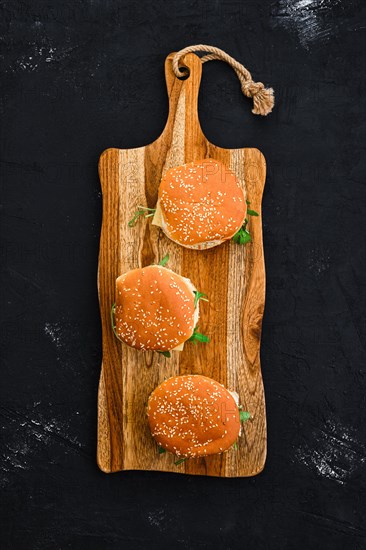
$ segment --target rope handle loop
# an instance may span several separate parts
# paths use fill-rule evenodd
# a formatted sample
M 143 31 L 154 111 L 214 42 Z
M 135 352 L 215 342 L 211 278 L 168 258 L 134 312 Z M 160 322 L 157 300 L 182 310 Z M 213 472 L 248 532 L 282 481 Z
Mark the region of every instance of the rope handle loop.
M 242 91 L 245 96 L 253 99 L 253 106 L 252 113 L 264 116 L 268 115 L 272 110 L 274 106 L 274 92 L 272 88 L 265 88 L 263 82 L 254 82 L 250 72 L 240 63 L 221 49 L 212 46 L 200 44 L 189 46 L 177 52 L 174 56 L 172 62 L 172 66 L 176 77 L 181 78 L 187 70 L 179 67 L 179 62 L 187 53 L 196 52 L 208 52 L 200 58 L 202 63 L 213 60 L 221 60 L 229 64 L 235 72 L 240 82 Z

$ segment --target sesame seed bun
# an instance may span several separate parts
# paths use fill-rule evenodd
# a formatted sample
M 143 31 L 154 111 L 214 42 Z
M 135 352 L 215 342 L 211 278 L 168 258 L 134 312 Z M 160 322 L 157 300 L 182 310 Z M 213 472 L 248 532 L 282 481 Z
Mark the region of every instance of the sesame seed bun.
M 238 406 L 233 396 L 224 386 L 212 379 L 199 375 L 184 375 L 170 378 L 157 387 L 151 394 L 148 401 L 147 412 L 149 425 L 152 435 L 158 444 L 168 451 L 178 456 L 187 457 L 198 457 L 221 453 L 229 449 L 238 438 L 240 430 L 240 418 Z
M 221 162 L 213 159 L 204 159 L 169 169 L 160 182 L 157 209 L 152 223 L 161 226 L 166 235 L 172 240 L 179 244 L 188 248 L 203 249 L 214 247 L 233 237 L 244 223 L 247 209 L 244 192 L 235 174 Z
M 194 308 L 195 288 L 189 280 L 178 275 L 169 269 L 158 265 L 154 265 L 132 270 L 118 277 L 116 281 L 116 295 L 115 318 L 116 332 L 119 338 L 132 347 L 142 350 L 170 351 L 183 343 L 192 336 L 196 324 L 198 320 L 198 305 Z

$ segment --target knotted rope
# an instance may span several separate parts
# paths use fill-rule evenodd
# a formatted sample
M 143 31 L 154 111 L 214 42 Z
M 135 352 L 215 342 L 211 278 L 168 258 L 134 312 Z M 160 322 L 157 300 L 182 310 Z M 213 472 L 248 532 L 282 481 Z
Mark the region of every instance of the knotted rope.
M 184 68 L 180 69 L 179 64 L 180 59 L 188 53 L 195 52 L 210 52 L 200 58 L 202 63 L 212 60 L 220 60 L 224 61 L 230 65 L 236 73 L 241 84 L 242 91 L 245 96 L 253 99 L 254 108 L 252 110 L 253 114 L 266 115 L 272 111 L 274 104 L 274 92 L 272 88 L 265 88 L 263 83 L 253 81 L 251 74 L 245 67 L 221 49 L 212 46 L 204 45 L 193 45 L 185 48 L 179 51 L 174 55 L 172 63 L 174 73 L 180 79 L 185 72 Z

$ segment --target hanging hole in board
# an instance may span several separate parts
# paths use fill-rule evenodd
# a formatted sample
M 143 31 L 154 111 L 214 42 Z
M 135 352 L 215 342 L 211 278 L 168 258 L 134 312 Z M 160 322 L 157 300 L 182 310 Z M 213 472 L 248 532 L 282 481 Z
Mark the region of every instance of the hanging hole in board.
M 179 70 L 182 76 L 176 77 L 180 80 L 187 80 L 190 75 L 190 71 L 188 67 L 184 66 L 179 66 Z

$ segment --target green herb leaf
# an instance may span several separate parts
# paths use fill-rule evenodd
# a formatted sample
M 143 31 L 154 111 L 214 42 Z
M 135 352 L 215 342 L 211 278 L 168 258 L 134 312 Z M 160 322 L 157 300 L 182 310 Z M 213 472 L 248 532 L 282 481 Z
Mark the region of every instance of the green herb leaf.
M 240 411 L 240 422 L 245 422 L 251 418 L 251 416 L 249 412 Z
M 174 462 L 175 465 L 178 465 L 186 461 L 187 459 L 187 457 L 183 457 L 185 458 L 182 458 Z
M 166 453 L 166 449 L 162 448 L 164 447 L 159 446 L 158 449 L 159 454 L 163 454 Z
M 191 341 L 196 344 L 197 342 L 206 343 L 210 342 L 210 341 L 209 337 L 201 333 L 197 332 L 197 328 L 196 326 L 192 335 L 188 340 L 189 341 Z
M 132 219 L 128 222 L 128 226 L 131 227 L 133 227 L 136 223 L 139 217 L 145 213 L 139 209 L 138 211 L 136 211 Z
M 243 245 L 248 243 L 251 242 L 251 237 L 250 233 L 246 229 L 246 227 L 247 221 L 242 227 L 232 238 L 233 242 L 237 243 L 235 244 Z
M 233 445 L 233 447 L 236 451 L 238 448 L 238 444 L 236 440 Z
M 138 210 L 135 213 L 133 217 L 128 223 L 128 227 L 133 227 L 136 223 L 138 219 L 140 216 L 144 216 L 146 218 L 153 216 L 154 216 L 156 210 L 155 208 L 151 208 L 140 206 L 138 206 Z
M 170 351 L 158 351 L 158 353 L 163 355 L 164 356 L 168 358 L 171 358 L 171 354 Z
M 169 259 L 169 254 L 165 255 L 162 259 L 162 260 L 159 261 L 158 265 L 163 266 L 164 266 L 168 263 Z
M 199 292 L 200 291 L 194 291 L 195 298 L 194 299 L 194 308 L 196 308 L 199 300 L 201 299 L 208 302 L 207 295 L 207 294 Z
M 248 230 L 247 229 L 248 220 L 246 217 L 243 225 L 239 230 L 232 238 L 233 242 L 237 244 L 243 245 L 248 243 L 251 242 L 251 236 Z M 247 209 L 247 214 L 250 216 L 259 216 L 259 214 L 255 211 L 251 209 Z M 246 200 L 246 204 L 250 207 L 250 201 Z

